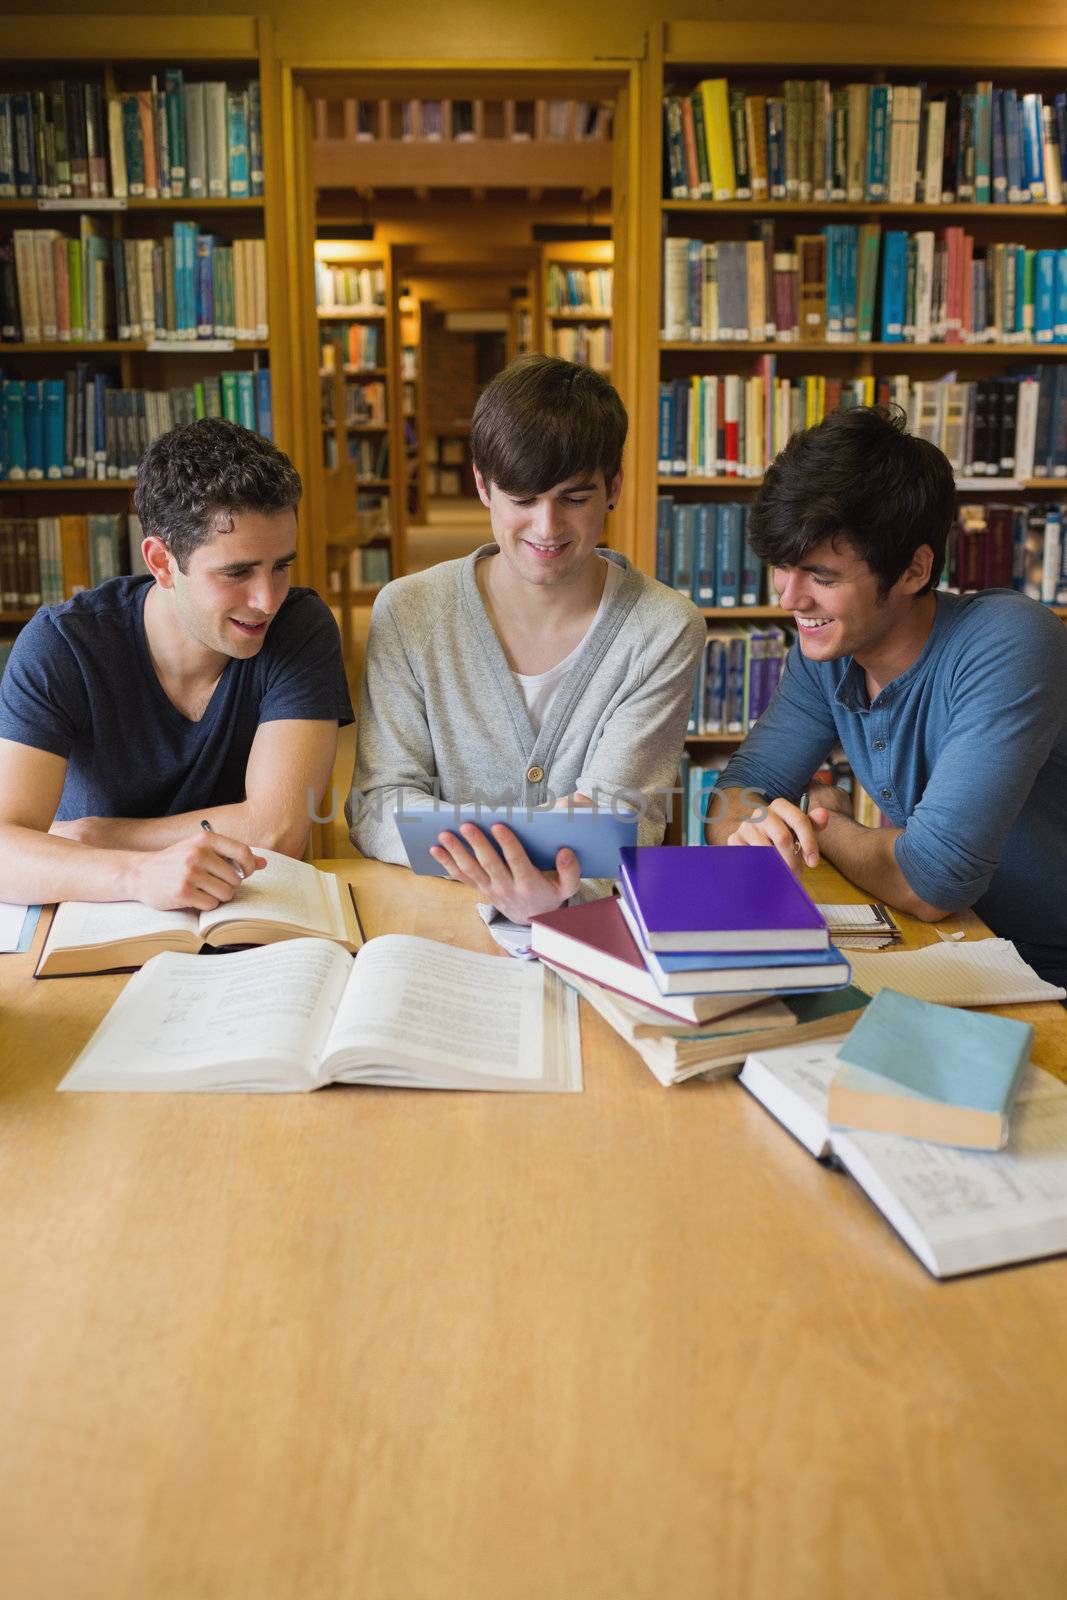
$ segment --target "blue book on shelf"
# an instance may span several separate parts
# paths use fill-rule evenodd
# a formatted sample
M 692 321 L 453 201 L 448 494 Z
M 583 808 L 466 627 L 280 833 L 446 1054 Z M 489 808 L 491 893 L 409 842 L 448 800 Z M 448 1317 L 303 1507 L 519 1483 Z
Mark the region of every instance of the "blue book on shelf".
M 256 421 L 257 431 L 267 439 L 273 441 L 272 404 L 270 370 L 268 366 L 260 366 L 256 372 Z
M 710 607 L 716 604 L 715 568 L 716 552 L 715 506 L 709 502 L 701 502 L 692 508 L 694 527 L 692 596 L 694 603 L 701 607 Z
M 993 203 L 1006 203 L 1008 199 L 1008 186 L 1002 92 L 994 90 L 991 105 L 991 198 Z
M 826 269 L 826 338 L 828 342 L 840 342 L 843 330 L 843 318 L 841 296 L 840 240 L 842 231 L 840 225 L 828 225 L 822 230 L 826 241 L 825 251 Z
M 64 474 L 65 461 L 66 386 L 64 379 L 45 379 L 44 384 L 44 457 L 45 477 L 49 479 L 61 479 Z
M 673 453 L 672 467 L 674 475 L 686 476 L 688 465 L 688 433 L 689 421 L 690 385 L 686 379 L 676 379 L 673 385 L 672 413 L 673 431 L 672 449 Z
M 250 194 L 253 198 L 262 196 L 264 184 L 260 83 L 258 79 L 251 79 L 248 85 L 248 128 L 250 183 Z
M 1067 249 L 1061 248 L 1055 252 L 1054 323 L 1054 342 L 1059 344 L 1067 343 Z
M 671 545 L 673 497 L 665 494 L 657 495 L 656 510 L 656 559 L 655 574 L 657 581 L 669 586 L 671 582 Z
M 887 138 L 889 119 L 889 86 L 885 84 L 872 84 L 868 96 L 868 128 L 866 190 L 866 199 L 873 201 L 884 200 L 886 196 Z
M 741 589 L 740 602 L 742 606 L 754 606 L 760 603 L 762 565 L 752 548 L 750 540 L 751 504 L 745 504 L 742 510 L 742 538 Z
M 686 505 L 675 504 L 672 509 L 671 583 L 674 590 L 690 598 L 692 586 L 692 522 L 690 513 L 692 508 Z
M 881 299 L 882 303 L 881 342 L 902 342 L 905 313 L 908 250 L 908 234 L 902 230 L 887 230 L 884 236 Z
M 999 1149 L 1007 1140 L 1010 1116 L 1029 1056 L 1034 1032 L 1032 1025 L 1011 1019 L 928 1002 L 885 988 L 873 998 L 836 1052 L 842 1065 L 830 1085 L 827 1112 L 830 1123 L 972 1148 Z
M 26 478 L 35 480 L 44 478 L 44 432 L 43 399 L 40 382 L 36 380 L 27 380 L 24 387 L 24 408 L 26 451 Z
M 0 198 L 15 198 L 17 194 L 14 159 L 14 124 L 11 94 L 3 91 L 0 95 Z
M 217 241 L 215 234 L 199 233 L 196 242 L 196 319 L 197 337 L 207 339 L 213 337 L 215 321 L 214 302 L 214 252 Z
M 1043 248 L 1035 253 L 1034 280 L 1034 338 L 1036 343 L 1052 343 L 1055 337 L 1055 322 L 1054 307 L 1057 251 Z
M 841 281 L 840 290 L 844 340 L 853 343 L 857 336 L 857 287 L 859 244 L 859 229 L 854 225 L 847 225 L 842 230 L 841 255 Z
M 255 393 L 254 378 L 251 371 L 243 370 L 237 373 L 238 418 L 241 425 L 251 431 L 256 430 Z
M 1023 187 L 1028 191 L 1026 198 L 1037 201 L 1045 201 L 1044 156 L 1042 113 L 1042 97 L 1035 93 L 1023 94 L 1021 103 Z
M 987 204 L 991 198 L 992 134 L 992 88 L 987 84 L 977 86 L 974 101 L 974 182 L 976 203 Z
M 1061 92 L 1054 97 L 1054 117 L 1056 136 L 1060 159 L 1061 176 L 1067 179 L 1067 93 Z
M 19 198 L 34 198 L 37 192 L 37 178 L 35 160 L 35 138 L 30 94 L 12 94 L 11 99 L 14 138 L 13 147 L 16 189 Z
M 715 571 L 715 584 L 716 602 L 719 606 L 736 607 L 740 602 L 740 566 L 742 554 L 741 506 L 727 501 L 716 506 Z
M 95 467 L 95 477 L 100 478 L 108 476 L 107 394 L 111 384 L 109 376 L 103 373 L 95 373 L 92 378 L 92 419 L 91 423 L 92 449 L 90 464 Z
M 250 194 L 249 149 L 249 139 L 247 111 L 244 95 L 242 91 L 228 91 L 227 96 L 227 121 L 229 152 L 228 173 L 229 197 L 233 199 L 248 198 Z
M 781 97 L 769 97 L 766 103 L 767 131 L 768 194 L 770 199 L 786 199 L 785 149 L 785 103 Z
M 1030 198 L 1028 188 L 1024 188 L 1023 173 L 1022 128 L 1020 109 L 1017 94 L 1014 89 L 1005 89 L 1002 96 L 1008 191 L 1007 198 L 1010 203 L 1019 203 Z
M 668 476 L 673 474 L 673 388 L 670 382 L 660 382 L 659 387 L 658 424 L 657 471 L 660 476 Z

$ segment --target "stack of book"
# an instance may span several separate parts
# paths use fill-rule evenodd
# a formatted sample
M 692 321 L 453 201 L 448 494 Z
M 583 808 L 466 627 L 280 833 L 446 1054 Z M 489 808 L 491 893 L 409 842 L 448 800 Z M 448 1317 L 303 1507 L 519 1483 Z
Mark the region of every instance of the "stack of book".
M 532 949 L 576 988 L 638 1052 L 662 1084 L 670 1084 L 699 1073 L 732 1071 L 769 1036 L 784 1042 L 825 1036 L 848 1026 L 866 1002 L 863 994 L 850 987 L 850 965 L 830 943 L 825 920 L 784 862 L 772 850 L 750 850 L 625 847 L 620 853 L 620 895 L 532 918 Z

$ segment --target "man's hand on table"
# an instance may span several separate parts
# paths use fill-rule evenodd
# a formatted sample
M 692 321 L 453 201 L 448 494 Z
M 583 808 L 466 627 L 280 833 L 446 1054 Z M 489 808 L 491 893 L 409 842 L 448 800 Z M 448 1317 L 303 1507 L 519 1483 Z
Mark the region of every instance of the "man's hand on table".
M 792 870 L 799 871 L 802 865 L 817 866 L 821 857 L 818 836 L 826 827 L 831 812 L 852 817 L 851 799 L 840 789 L 818 785 L 809 790 L 809 807 L 806 813 L 799 806 L 781 798 L 771 801 L 759 817 L 744 819 L 726 840 L 728 846 L 759 846 L 775 848 Z

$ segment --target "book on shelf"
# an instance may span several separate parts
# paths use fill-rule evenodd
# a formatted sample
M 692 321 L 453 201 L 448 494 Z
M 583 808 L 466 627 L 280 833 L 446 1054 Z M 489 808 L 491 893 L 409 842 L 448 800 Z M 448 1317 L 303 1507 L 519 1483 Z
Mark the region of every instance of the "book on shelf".
M 698 374 L 661 381 L 658 392 L 657 472 L 660 477 L 759 479 L 795 431 L 816 425 L 834 411 L 878 404 L 897 404 L 906 414 L 908 430 L 943 450 L 959 479 L 1004 479 L 1023 483 L 1034 477 L 1067 477 L 1067 366 L 1046 363 L 1001 376 L 960 382 L 953 373 L 936 379 L 918 378 L 906 373 L 843 377 L 818 374 L 796 376 L 781 372 L 777 352 L 754 357 L 750 373 Z
M 593 267 L 567 267 L 556 262 L 549 262 L 546 275 L 546 310 L 550 313 L 575 311 L 611 314 L 612 308 L 613 268 L 609 266 Z
M 613 348 L 613 331 L 610 325 L 601 323 L 593 325 L 556 326 L 551 330 L 552 354 L 561 359 L 600 370 L 605 370 L 611 367 Z
M 140 528 L 136 518 L 119 513 L 91 513 L 36 517 L 0 518 L 0 606 L 6 610 L 31 610 L 40 605 L 59 604 L 81 591 L 120 575 L 130 568 L 131 550 L 140 551 Z
M 332 264 L 316 256 L 315 267 L 316 305 L 319 310 L 354 310 L 375 311 L 384 310 L 386 301 L 386 283 L 384 267 L 377 266 Z
M 1067 248 L 1032 248 L 1021 242 L 982 242 L 959 226 L 930 230 L 883 229 L 879 223 L 828 224 L 815 234 L 797 234 L 783 249 L 772 218 L 754 225 L 755 239 L 708 241 L 671 235 L 664 239 L 661 335 L 666 342 L 745 343 L 758 342 L 861 345 L 873 342 L 943 346 L 1009 344 L 1030 348 L 1067 343 Z
M 1025 1070 L 1005 1150 L 962 1150 L 883 1133 L 842 1131 L 830 1126 L 827 1097 L 838 1066 L 839 1037 L 817 1042 L 785 1043 L 774 1050 L 756 1046 L 745 1061 L 739 1082 L 820 1161 L 832 1159 L 856 1181 L 930 1273 L 942 1278 L 1050 1255 L 1067 1249 L 1067 1087 L 1033 1065 Z
M 353 372 L 380 367 L 383 363 L 381 332 L 378 324 L 353 322 L 343 325 L 320 327 L 321 353 L 321 368 L 328 376 L 336 371 Z
M 206 948 L 267 944 L 308 935 L 333 940 L 349 952 L 359 949 L 363 936 L 351 891 L 336 876 L 275 852 L 259 850 L 267 865 L 242 883 L 232 900 L 209 911 L 162 911 L 134 902 L 64 902 L 57 907 L 34 975 L 42 978 L 136 968 L 164 950 L 194 955 Z
M 827 1112 L 830 1124 L 977 1149 L 999 1149 L 1007 1142 L 1011 1112 L 1035 1036 L 1032 1025 L 1003 1017 L 924 1002 L 887 988 L 877 993 L 838 1049 L 839 1068 L 830 1084 Z
M 576 1002 L 555 977 L 536 964 L 511 962 L 407 935 L 383 935 L 364 943 L 354 960 L 340 944 L 311 938 L 202 961 L 175 953 L 159 954 L 130 980 L 59 1086 L 65 1090 L 291 1092 L 312 1090 L 330 1083 L 375 1084 L 384 1087 L 580 1093 L 582 1081 Z
M 750 93 L 725 79 L 703 80 L 689 94 L 669 92 L 663 101 L 664 197 L 673 200 L 833 202 L 946 205 L 956 203 L 1062 204 L 1067 158 L 1067 97 L 1061 90 L 1048 96 L 982 81 L 964 89 L 860 82 L 836 85 L 822 79 L 786 80 L 778 93 Z
M 795 635 L 774 622 L 716 625 L 709 628 L 694 687 L 687 733 L 694 736 L 744 735 L 753 727 L 774 697 Z
M 171 67 L 151 76 L 147 87 L 106 95 L 101 78 L 50 79 L 46 87 L 26 92 L 0 90 L 0 197 L 43 200 L 148 200 L 247 199 L 264 195 L 262 119 L 259 81 L 255 78 L 240 86 L 223 82 L 185 82 L 182 68 Z
M 261 239 L 236 239 L 229 243 L 192 222 L 176 221 L 163 238 L 110 238 L 95 218 L 81 215 L 76 236 L 55 228 L 14 229 L 9 241 L 0 237 L 0 335 L 4 342 L 83 344 L 108 340 L 136 342 L 218 340 L 266 341 L 269 336 L 265 242 Z
M 204 416 L 223 417 L 270 438 L 272 430 L 270 371 L 267 367 L 213 374 L 190 384 L 159 390 L 119 387 L 107 371 L 91 371 L 87 363 L 78 363 L 60 379 L 0 379 L 0 480 L 28 485 L 76 480 L 134 480 L 141 455 L 154 440 L 178 425 L 190 423 Z
M 992 588 L 1017 590 L 1027 597 L 1049 605 L 1067 605 L 1067 538 L 1064 533 L 1067 505 L 1063 502 L 1020 503 L 961 503 L 950 532 L 940 587 L 957 593 L 976 592 Z

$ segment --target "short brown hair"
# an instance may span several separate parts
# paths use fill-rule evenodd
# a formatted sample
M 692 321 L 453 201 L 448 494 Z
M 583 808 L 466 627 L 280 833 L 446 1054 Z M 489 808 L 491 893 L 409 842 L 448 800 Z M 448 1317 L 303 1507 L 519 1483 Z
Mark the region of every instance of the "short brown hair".
M 176 427 L 154 440 L 139 461 L 134 502 L 144 533 L 157 536 L 165 544 L 183 573 L 192 551 L 222 532 L 232 531 L 234 514 L 252 512 L 270 515 L 296 508 L 301 498 L 301 480 L 288 458 L 264 437 L 224 418 L 205 418 Z
M 607 379 L 591 368 L 540 354 L 527 354 L 514 361 L 488 384 L 477 401 L 472 424 L 471 447 L 473 460 L 485 481 L 514 496 L 529 496 L 543 493 L 578 474 L 600 469 L 608 486 L 620 469 L 628 425 L 626 411 L 616 390 Z

